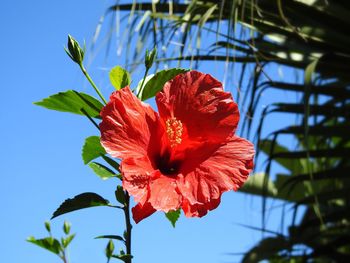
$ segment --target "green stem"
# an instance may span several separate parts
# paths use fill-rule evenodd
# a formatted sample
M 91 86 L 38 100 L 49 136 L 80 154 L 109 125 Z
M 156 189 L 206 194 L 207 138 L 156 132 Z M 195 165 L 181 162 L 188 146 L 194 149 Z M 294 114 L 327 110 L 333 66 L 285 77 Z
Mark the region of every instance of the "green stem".
M 144 83 L 146 79 L 149 69 L 150 68 L 146 68 L 146 69 L 142 82 L 139 90 L 137 94 L 138 99 L 139 97 L 140 94 L 143 89 Z
M 130 209 L 129 211 L 130 198 L 129 194 L 125 191 L 125 205 L 123 210 L 124 210 L 125 219 L 126 229 L 125 243 L 126 247 L 126 254 L 130 255 L 131 256 L 131 236 L 132 226 L 130 220 Z M 127 263 L 131 263 L 132 261 L 131 257 L 125 262 Z
M 91 117 L 83 108 L 79 110 L 92 122 L 92 123 L 99 131 L 99 126 L 93 119 L 92 117 L 91 119 Z
M 91 78 L 87 72 L 85 68 L 81 63 L 80 65 L 79 65 L 83 73 L 90 83 L 96 92 L 104 103 L 105 104 L 107 104 L 107 102 L 100 91 Z
M 62 257 L 61 257 L 64 263 L 68 263 L 68 259 L 67 261 L 65 250 L 62 252 Z

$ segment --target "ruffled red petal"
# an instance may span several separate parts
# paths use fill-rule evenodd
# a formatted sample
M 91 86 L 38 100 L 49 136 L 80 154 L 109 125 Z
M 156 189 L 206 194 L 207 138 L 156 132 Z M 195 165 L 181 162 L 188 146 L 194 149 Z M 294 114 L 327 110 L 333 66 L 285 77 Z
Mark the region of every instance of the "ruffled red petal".
M 138 203 L 135 207 L 132 208 L 132 215 L 135 222 L 138 223 L 142 220 L 151 215 L 156 211 L 152 206 L 150 203 L 146 203 L 142 205 L 143 204 Z
M 101 113 L 102 121 L 100 125 L 101 137 L 101 143 L 108 153 L 117 158 L 125 158 L 145 156 L 151 151 L 157 151 L 159 146 L 159 140 L 154 139 L 159 131 L 159 119 L 158 115 L 149 105 L 142 102 L 132 93 L 129 87 L 126 87 L 111 94 L 109 103 L 102 109 Z M 151 146 L 155 149 L 150 149 Z
M 139 202 L 143 204 L 147 201 L 149 194 L 149 185 L 151 180 L 157 176 L 159 176 L 157 171 L 155 171 L 150 162 L 147 156 L 136 158 L 129 158 L 123 159 L 120 166 L 123 178 L 123 188 L 128 191 L 128 193 L 134 197 L 135 202 Z
M 146 156 L 141 158 L 128 158 L 123 160 L 121 164 L 121 169 L 123 176 L 123 188 L 127 190 L 134 198 L 134 200 L 138 203 L 135 209 L 136 213 L 135 218 L 142 219 L 144 215 L 148 215 L 148 212 L 155 210 L 159 210 L 165 212 L 172 210 L 176 210 L 181 207 L 182 197 L 177 189 L 176 180 L 170 177 L 162 175 L 159 170 L 154 170 Z
M 222 142 L 234 132 L 237 126 L 239 119 L 238 105 L 234 102 L 230 93 L 224 91 L 221 83 L 210 75 L 195 71 L 190 71 L 179 75 L 165 84 L 162 91 L 157 94 L 156 99 L 157 104 L 161 118 L 165 121 L 174 117 L 182 122 L 186 129 L 187 135 L 190 141 L 195 141 L 199 142 L 208 141 Z
M 214 209 L 217 205 L 223 192 L 231 190 L 237 190 L 247 179 L 253 167 L 254 148 L 252 143 L 242 138 L 234 136 L 227 143 L 223 145 L 205 161 L 198 166 L 195 170 L 185 175 L 179 175 L 177 182 L 178 188 L 183 197 L 183 202 L 182 206 L 187 216 L 204 216 L 208 210 Z
M 200 204 L 192 204 L 186 199 L 184 199 L 182 206 L 184 213 L 187 217 L 200 217 L 205 216 L 208 212 L 209 211 L 214 209 L 217 208 L 220 203 L 220 198 L 218 199 L 211 199 L 208 203 Z
M 182 197 L 177 190 L 177 186 L 175 178 L 172 178 L 167 176 L 161 175 L 156 179 L 152 180 L 150 184 L 150 196 L 148 200 L 151 204 L 156 210 L 160 210 L 164 212 L 167 212 L 171 210 L 177 210 L 180 206 L 182 201 Z

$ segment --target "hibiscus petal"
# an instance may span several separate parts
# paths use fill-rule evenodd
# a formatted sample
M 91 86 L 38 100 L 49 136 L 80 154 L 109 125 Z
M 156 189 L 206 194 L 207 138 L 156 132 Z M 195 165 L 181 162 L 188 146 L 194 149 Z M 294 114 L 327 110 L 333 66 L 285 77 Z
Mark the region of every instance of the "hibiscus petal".
M 202 163 L 194 170 L 187 174 L 178 176 L 177 185 L 184 199 L 182 206 L 187 216 L 202 216 L 206 214 L 207 210 L 212 210 L 219 204 L 221 195 L 224 191 L 236 190 L 243 185 L 247 178 L 253 167 L 254 148 L 252 143 L 244 139 L 234 135 L 228 142 L 220 147 L 206 160 Z
M 160 210 L 166 212 L 180 208 L 182 197 L 178 192 L 175 179 L 161 174 L 159 170 L 154 170 L 149 161 L 147 156 L 140 158 L 127 158 L 122 161 L 121 168 L 123 176 L 123 188 L 134 197 L 135 202 L 139 202 L 135 208 L 136 215 L 134 215 L 135 221 L 140 220 L 154 212 L 154 210 Z
M 146 203 L 143 205 L 139 203 L 134 207 L 132 209 L 132 215 L 135 222 L 138 223 L 145 218 L 151 215 L 156 211 L 152 206 L 150 203 Z
M 149 184 L 152 178 L 153 178 L 158 174 L 154 170 L 147 156 L 142 156 L 144 157 L 134 158 L 134 157 L 123 159 L 120 166 L 123 178 L 123 188 L 128 191 L 128 193 L 134 197 L 135 202 L 139 202 L 143 204 L 147 201 L 149 194 Z
M 209 203 L 201 204 L 192 204 L 186 199 L 184 199 L 184 201 L 182 205 L 182 208 L 184 212 L 185 216 L 190 217 L 201 217 L 206 215 L 208 211 L 212 210 L 216 208 L 217 208 L 220 203 L 220 198 L 218 199 L 211 199 Z
M 151 137 L 156 136 L 159 131 L 159 119 L 158 115 L 149 105 L 142 102 L 132 93 L 129 87 L 126 87 L 111 94 L 109 103 L 102 109 L 101 113 L 102 121 L 100 125 L 101 137 L 101 143 L 108 153 L 117 158 L 136 157 L 145 156 L 150 151 L 149 147 L 157 147 L 157 142 L 155 141 L 150 144 Z
M 232 99 L 231 94 L 223 91 L 222 84 L 210 75 L 201 73 L 196 71 L 190 71 L 179 75 L 165 84 L 162 91 L 157 94 L 156 100 L 160 115 L 164 121 L 174 117 L 182 122 L 185 128 L 190 141 L 208 141 L 223 142 L 228 137 L 232 135 L 236 128 L 239 120 L 239 113 L 237 105 Z
M 134 197 L 135 202 L 139 202 L 136 206 L 132 208 L 132 212 L 134 220 L 137 223 L 154 213 L 156 211 L 153 207 L 148 200 L 150 195 L 150 183 L 152 179 L 155 179 L 160 176 L 159 172 L 154 170 L 147 156 L 136 158 L 127 158 L 122 160 L 121 165 L 121 169 L 123 177 L 123 188 L 128 191 L 128 193 Z
M 155 209 L 167 212 L 171 210 L 176 210 L 181 206 L 182 196 L 178 192 L 175 178 L 170 177 L 162 175 L 159 172 L 160 177 L 151 181 L 150 186 L 150 196 L 148 200 Z

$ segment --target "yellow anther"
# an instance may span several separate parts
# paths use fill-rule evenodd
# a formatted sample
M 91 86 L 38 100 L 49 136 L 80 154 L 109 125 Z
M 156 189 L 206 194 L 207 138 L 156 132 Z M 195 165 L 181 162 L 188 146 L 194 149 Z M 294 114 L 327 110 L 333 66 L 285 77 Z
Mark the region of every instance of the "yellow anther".
M 166 122 L 166 130 L 171 147 L 174 147 L 180 144 L 181 144 L 182 140 L 183 128 L 182 122 L 174 117 L 175 118 L 168 119 Z

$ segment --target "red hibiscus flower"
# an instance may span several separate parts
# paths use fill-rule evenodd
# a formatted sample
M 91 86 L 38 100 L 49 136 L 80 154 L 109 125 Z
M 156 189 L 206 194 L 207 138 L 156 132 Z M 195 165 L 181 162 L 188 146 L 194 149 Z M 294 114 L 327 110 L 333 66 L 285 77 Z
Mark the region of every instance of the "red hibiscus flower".
M 223 91 L 222 84 L 211 76 L 194 70 L 184 74 L 179 75 L 166 83 L 162 91 L 157 94 L 156 99 L 159 113 L 155 112 L 149 105 L 142 102 L 126 87 L 113 93 L 110 98 L 110 102 L 101 111 L 102 121 L 100 125 L 101 135 L 101 142 L 108 153 L 114 157 L 121 159 L 121 168 L 123 179 L 123 188 L 129 192 L 138 204 L 132 209 L 134 221 L 138 222 L 158 210 L 166 212 L 182 208 L 187 217 L 201 217 L 207 214 L 208 210 L 215 209 L 219 204 L 222 193 L 231 190 L 237 190 L 246 180 L 253 166 L 254 149 L 252 143 L 234 135 L 239 119 L 239 113 L 237 105 L 233 100 L 231 94 Z

